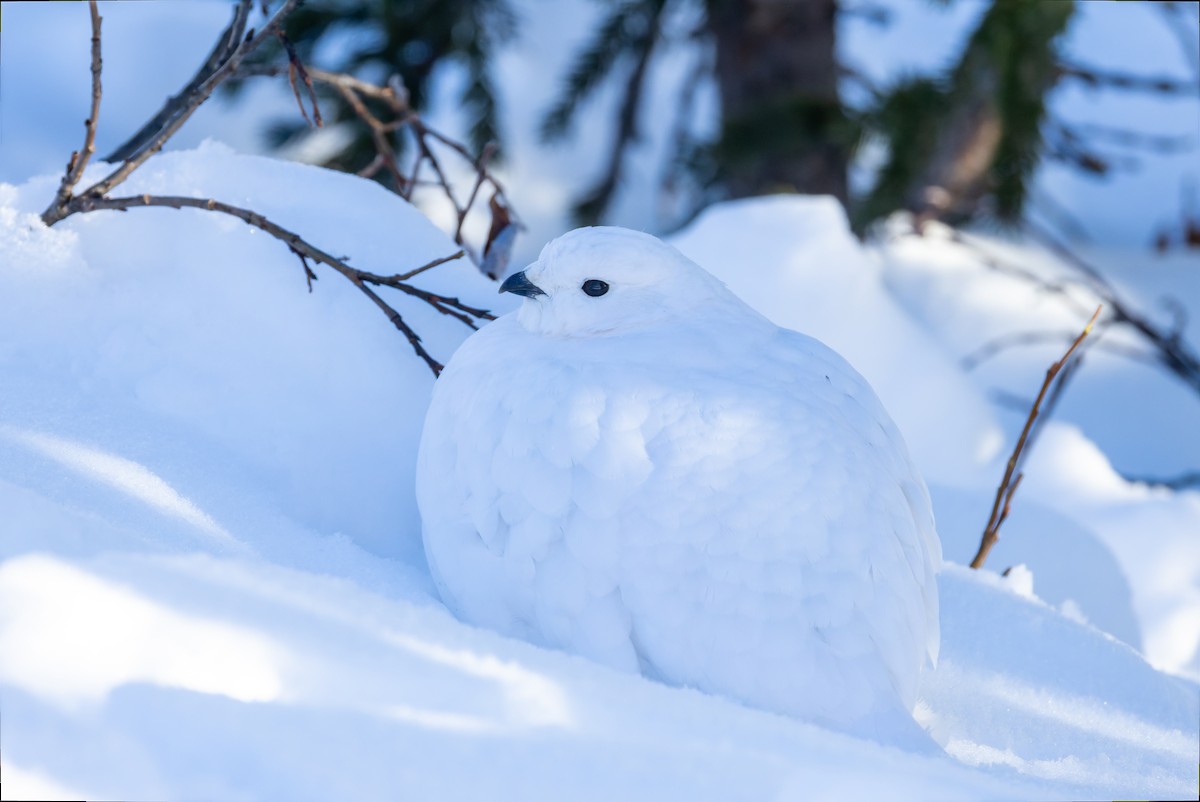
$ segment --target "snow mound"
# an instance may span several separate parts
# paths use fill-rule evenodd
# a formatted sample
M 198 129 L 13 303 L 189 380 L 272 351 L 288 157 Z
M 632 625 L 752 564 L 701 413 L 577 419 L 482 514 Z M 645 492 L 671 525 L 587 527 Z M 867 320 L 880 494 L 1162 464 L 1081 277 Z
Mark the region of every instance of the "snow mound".
M 850 232 L 841 204 L 831 197 L 780 196 L 729 202 L 707 209 L 685 230 L 670 239 L 671 243 L 725 282 L 740 297 L 778 325 L 813 336 L 839 352 L 868 379 L 901 430 L 928 483 L 968 483 L 999 450 L 1004 442 L 989 406 L 943 350 L 900 307 L 881 284 L 882 269 Z
M 1195 793 L 1197 686 L 1154 670 L 1130 647 L 984 575 L 953 569 L 942 576 L 942 661 L 922 688 L 917 710 L 948 756 L 919 757 L 690 690 L 672 688 L 457 622 L 436 599 L 421 550 L 412 486 L 415 447 L 433 379 L 383 317 L 353 288 L 326 274 L 309 295 L 298 260 L 278 242 L 234 220 L 199 211 L 145 210 L 77 216 L 47 231 L 35 216 L 53 194 L 56 176 L 0 189 L 0 725 L 6 797 L 359 799 L 414 798 L 727 799 L 1185 797 Z M 715 210 L 689 234 L 711 268 L 723 252 L 745 260 L 742 274 L 719 271 L 733 289 L 782 323 L 807 330 L 847 353 L 884 396 L 930 474 L 973 494 L 995 416 L 981 393 L 889 298 L 875 265 L 855 250 L 820 201 L 785 214 L 777 201 Z M 201 194 L 252 207 L 361 267 L 383 274 L 403 270 L 454 250 L 448 238 L 396 197 L 353 177 L 207 147 L 157 156 L 129 190 Z M 1071 535 L 1119 565 L 1137 598 L 1158 598 L 1113 539 L 1143 526 L 1194 534 L 1194 512 L 1182 495 L 1128 491 L 1106 479 L 1076 435 L 1047 433 L 1021 493 L 1072 524 Z M 395 303 L 443 360 L 464 340 L 467 328 L 403 298 Z M 457 262 L 419 277 L 423 285 L 496 308 L 495 286 Z M 1053 574 L 1000 543 L 995 558 L 1029 564 L 1036 595 L 1059 607 Z M 836 272 L 806 266 L 804 241 L 836 246 L 853 269 Z M 1066 596 L 1093 625 L 1117 627 L 1118 616 L 1072 590 Z M 1147 645 L 1165 625 L 1153 604 L 1135 604 Z M 1195 566 L 1165 564 L 1158 550 L 1149 555 L 1179 589 Z M 929 370 L 924 388 L 906 387 L 905 377 Z M 783 318 L 793 307 L 821 326 Z M 748 266 L 777 266 L 756 278 Z

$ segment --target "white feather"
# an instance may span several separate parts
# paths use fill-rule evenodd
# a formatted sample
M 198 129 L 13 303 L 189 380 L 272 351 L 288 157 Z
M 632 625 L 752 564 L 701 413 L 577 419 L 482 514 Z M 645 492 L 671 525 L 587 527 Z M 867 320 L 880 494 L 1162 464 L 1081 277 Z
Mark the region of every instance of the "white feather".
M 417 485 L 427 556 L 443 600 L 462 619 L 610 664 L 844 729 L 890 731 L 889 714 L 912 711 L 924 662 L 936 659 L 938 640 L 936 574 L 941 558 L 928 495 L 898 431 L 865 380 L 834 352 L 809 337 L 776 327 L 737 299 L 715 278 L 654 237 L 618 228 L 579 229 L 549 244 L 525 274 L 544 294 L 480 330 L 459 349 L 436 384 L 421 443 Z M 608 282 L 609 292 L 593 298 L 580 289 L 589 278 Z

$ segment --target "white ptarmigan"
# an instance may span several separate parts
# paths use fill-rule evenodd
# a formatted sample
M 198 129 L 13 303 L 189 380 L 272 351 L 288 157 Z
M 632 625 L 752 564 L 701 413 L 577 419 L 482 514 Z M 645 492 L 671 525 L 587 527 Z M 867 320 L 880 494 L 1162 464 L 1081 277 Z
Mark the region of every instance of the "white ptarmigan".
M 520 309 L 487 325 L 461 345 L 437 381 L 422 436 L 416 486 L 427 556 L 438 591 L 454 614 L 468 622 L 662 680 L 879 739 L 912 744 L 912 711 L 924 663 L 935 660 L 939 641 L 936 579 L 941 554 L 928 494 L 896 427 L 866 381 L 835 352 L 808 336 L 777 327 L 736 298 L 721 282 L 658 238 L 624 228 L 577 229 L 546 245 L 537 262 L 506 280 L 500 290 L 525 296 Z

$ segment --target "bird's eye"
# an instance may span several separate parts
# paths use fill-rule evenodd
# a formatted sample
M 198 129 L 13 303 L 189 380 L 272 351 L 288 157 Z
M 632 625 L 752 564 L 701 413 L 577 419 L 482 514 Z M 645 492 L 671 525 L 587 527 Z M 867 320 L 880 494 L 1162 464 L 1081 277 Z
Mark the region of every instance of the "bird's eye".
M 597 297 L 604 295 L 609 289 L 609 285 L 603 281 L 595 279 L 589 279 L 583 283 L 582 289 L 588 296 Z

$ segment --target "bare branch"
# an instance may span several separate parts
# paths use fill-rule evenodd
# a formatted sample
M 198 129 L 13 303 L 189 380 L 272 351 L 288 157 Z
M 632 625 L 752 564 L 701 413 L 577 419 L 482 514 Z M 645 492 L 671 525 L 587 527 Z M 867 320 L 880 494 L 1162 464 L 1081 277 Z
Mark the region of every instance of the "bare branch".
M 353 112 L 369 129 L 376 152 L 375 158 L 357 173 L 362 177 L 372 177 L 385 168 L 392 178 L 394 191 L 409 201 L 417 185 L 438 187 L 455 209 L 456 221 L 454 240 L 463 245 L 463 228 L 484 184 L 490 184 L 499 195 L 504 196 L 504 187 L 488 167 L 496 152 L 495 144 L 489 144 L 477 158 L 461 144 L 431 128 L 410 108 L 406 91 L 395 75 L 385 87 L 371 84 L 348 74 L 310 68 L 306 71 L 312 80 L 329 86 L 339 93 Z M 454 193 L 448 176 L 432 145 L 436 142 L 470 163 L 475 174 L 475 180 L 465 203 L 460 203 Z M 417 147 L 417 154 L 407 176 L 400 166 L 391 135 L 402 127 L 408 127 Z M 284 74 L 285 68 L 275 65 L 244 65 L 232 77 L 276 76 Z M 392 116 L 390 120 L 381 119 L 368 108 L 364 99 L 381 102 Z M 425 163 L 433 169 L 435 180 L 423 182 L 419 176 Z
M 245 58 L 252 53 L 267 39 L 274 36 L 274 31 L 298 4 L 301 0 L 286 0 L 260 31 L 237 47 L 223 64 L 219 67 L 193 92 L 189 94 L 176 115 L 166 123 L 162 129 L 141 148 L 109 175 L 84 191 L 83 195 L 95 197 L 104 196 L 123 181 L 145 161 L 160 150 L 165 144 L 221 83 L 231 75 Z M 46 221 L 49 226 L 54 221 Z
M 991 549 L 998 539 L 1000 527 L 1008 516 L 1013 497 L 1024 475 L 1016 471 L 1038 415 L 1040 406 L 1055 378 L 1091 331 L 1103 307 L 1097 307 L 1090 320 L 1062 357 L 1048 369 L 1040 390 L 1030 410 L 1024 426 L 1008 462 L 1001 482 L 997 489 L 991 512 L 978 551 L 969 566 L 974 569 L 982 567 Z
M 948 235 L 950 240 L 971 250 L 986 267 L 996 272 L 1022 279 L 1036 286 L 1040 291 L 1059 296 L 1063 303 L 1081 315 L 1089 314 L 1090 310 L 1073 292 L 1080 289 L 1080 284 L 1070 281 L 1055 281 L 1047 279 L 1030 270 L 997 258 L 975 242 L 968 236 L 956 230 L 950 230 Z M 1089 287 L 1093 294 L 1097 292 L 1096 288 Z
M 455 242 L 462 244 L 462 231 L 468 212 L 473 205 L 481 187 L 487 175 L 487 164 L 496 153 L 497 147 L 494 142 L 489 142 L 485 147 L 475 163 L 476 177 L 473 187 L 464 206 L 458 209 L 458 218 L 454 236 Z
M 1109 310 L 1108 325 L 1128 325 L 1151 348 L 1155 361 L 1200 395 L 1200 359 L 1191 349 L 1177 326 L 1168 331 L 1162 330 L 1130 306 L 1101 272 L 1047 230 L 1027 218 L 1022 224 L 1025 231 L 1049 248 L 1077 273 L 1079 280 L 1052 281 L 1030 270 L 997 258 L 969 237 L 957 231 L 951 231 L 948 236 L 951 240 L 972 250 L 987 268 L 1025 280 L 1042 290 L 1057 295 L 1064 303 L 1082 314 L 1088 314 L 1071 292 L 1084 286 Z
M 1122 475 L 1125 480 L 1132 483 L 1138 483 L 1158 487 L 1163 487 L 1173 490 L 1184 490 L 1192 488 L 1200 488 L 1200 471 L 1187 471 L 1173 477 L 1151 477 L 1131 475 Z
M 983 363 L 1013 347 L 1063 342 L 1068 344 L 1076 336 L 1074 332 L 1056 331 L 1028 331 L 1024 332 L 1013 332 L 995 337 L 960 359 L 959 365 L 966 371 L 973 370 Z M 1091 341 L 1093 349 L 1097 349 L 1138 362 L 1152 363 L 1158 360 L 1155 352 L 1138 349 L 1100 340 L 1098 331 L 1096 337 Z M 1026 402 L 1021 408 L 1028 407 Z
M 290 40 L 282 30 L 277 28 L 275 32 L 277 37 L 285 51 L 288 61 L 288 76 L 290 85 L 302 116 L 306 122 L 315 127 L 322 127 L 323 123 L 317 99 L 311 78 Z M 307 89 L 313 111 L 311 121 L 306 110 L 296 82 L 298 76 Z
M 359 89 L 356 85 L 357 81 L 345 80 L 351 76 L 341 76 L 313 70 L 313 77 L 334 87 L 360 119 L 369 127 L 376 150 L 376 161 L 392 175 L 397 193 L 402 194 L 410 186 L 410 182 L 403 174 L 399 166 L 395 151 L 391 144 L 389 137 L 390 128 L 369 111 L 358 95 Z M 392 109 L 400 119 L 408 113 L 408 109 L 399 105 L 394 98 L 389 98 Z
M 289 250 L 299 258 L 305 275 L 308 291 L 311 294 L 313 290 L 312 282 L 318 280 L 318 276 L 313 272 L 304 253 L 289 245 Z
M 406 281 L 428 270 L 450 261 L 456 260 L 465 255 L 465 251 L 461 250 L 444 257 L 437 258 L 426 264 L 402 274 L 391 277 L 394 281 Z
M 1092 87 L 1108 87 L 1133 91 L 1153 92 L 1166 95 L 1195 96 L 1200 90 L 1200 84 L 1194 81 L 1181 80 L 1165 76 L 1146 76 L 1094 68 L 1078 64 L 1060 63 L 1057 70 L 1061 77 L 1076 79 Z
M 42 214 L 43 221 L 50 225 L 48 218 L 52 218 L 70 199 L 73 189 L 80 179 L 95 149 L 95 135 L 102 93 L 101 79 L 102 67 L 101 40 L 101 29 L 102 19 L 99 14 L 97 0 L 90 0 L 89 9 L 91 20 L 91 71 L 92 79 L 91 108 L 89 117 L 85 122 L 85 138 L 82 150 L 74 152 L 69 161 L 61 183 L 51 204 Z
M 131 137 L 102 159 L 107 162 L 123 161 L 130 158 L 143 147 L 172 119 L 181 111 L 192 94 L 226 61 L 242 41 L 252 6 L 251 0 L 240 0 L 234 8 L 231 21 L 218 37 L 217 41 L 205 61 L 189 81 L 176 95 L 169 97 L 159 111 Z
M 312 80 L 323 81 L 340 93 L 375 135 L 377 156 L 364 172 L 374 173 L 386 167 L 395 175 L 397 192 L 406 196 L 418 182 L 404 179 L 389 138 L 404 125 L 416 136 L 421 151 L 415 170 L 426 160 L 433 166 L 439 186 L 459 213 L 455 237 L 461 241 L 462 226 L 484 183 L 492 183 L 496 197 L 504 190 L 486 166 L 495 149 L 489 148 L 475 160 L 462 145 L 429 128 L 409 108 L 407 93 L 397 78 L 382 88 L 347 75 L 305 68 L 280 25 L 301 0 L 286 0 L 258 33 L 245 31 L 252 0 L 241 0 L 206 61 L 182 92 L 173 98 L 118 151 L 126 154 L 123 163 L 102 180 L 78 194 L 72 194 L 94 149 L 95 128 L 101 94 L 100 21 L 96 1 L 91 0 L 93 101 L 83 152 L 73 154 L 56 197 L 42 218 L 50 226 L 74 214 L 105 210 L 125 211 L 137 207 L 194 208 L 233 216 L 281 240 L 300 261 L 309 293 L 317 276 L 309 262 L 324 264 L 340 273 L 373 302 L 408 340 L 414 351 L 437 376 L 443 366 L 426 351 L 419 336 L 371 286 L 387 286 L 417 299 L 474 329 L 477 321 L 494 319 L 488 311 L 470 306 L 457 299 L 412 286 L 408 280 L 438 265 L 466 255 L 465 249 L 404 273 L 384 277 L 348 266 L 346 257 L 337 258 L 254 211 L 211 199 L 147 195 L 113 198 L 107 194 L 158 151 L 225 79 L 250 75 L 279 75 L 286 69 L 303 116 L 308 117 L 296 79 L 303 81 L 312 104 L 312 122 L 319 126 L 322 121 Z M 448 180 L 429 142 L 438 140 L 472 163 L 477 177 L 466 206 L 457 203 Z M 288 66 L 242 66 L 242 61 L 271 36 L 278 37 L 288 57 Z M 363 102 L 366 97 L 383 103 L 395 119 L 381 121 Z
M 306 241 L 300 235 L 274 223 L 259 213 L 211 199 L 171 196 L 142 195 L 122 198 L 101 198 L 78 196 L 70 201 L 70 214 L 107 210 L 124 211 L 138 207 L 195 208 L 227 214 L 268 233 L 286 244 L 292 252 L 298 255 L 307 270 L 306 258 L 331 267 L 350 281 L 372 300 L 407 338 L 416 353 L 437 376 L 442 366 L 428 354 L 417 335 L 398 313 L 369 288 L 367 284 L 386 285 L 423 300 L 439 312 L 453 317 L 474 327 L 469 318 L 493 319 L 487 311 L 467 306 L 456 299 L 440 296 L 404 283 L 398 276 L 384 277 L 359 270 Z M 440 264 L 457 257 L 453 256 L 434 261 Z
M 1111 324 L 1125 324 L 1137 331 L 1147 343 L 1154 348 L 1159 363 L 1200 395 L 1200 358 L 1192 352 L 1177 330 L 1167 333 L 1160 330 L 1121 299 L 1112 285 L 1097 269 L 1047 231 L 1028 220 L 1023 224 L 1026 230 L 1040 240 L 1063 259 L 1090 279 L 1105 304 L 1111 309 Z
M 1195 149 L 1197 145 L 1196 137 L 1190 135 L 1166 136 L 1093 123 L 1069 124 L 1059 121 L 1055 123 L 1063 134 L 1075 140 L 1093 139 L 1105 140 L 1119 146 L 1144 149 L 1162 153 L 1176 153 Z

